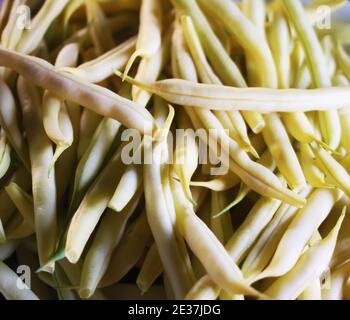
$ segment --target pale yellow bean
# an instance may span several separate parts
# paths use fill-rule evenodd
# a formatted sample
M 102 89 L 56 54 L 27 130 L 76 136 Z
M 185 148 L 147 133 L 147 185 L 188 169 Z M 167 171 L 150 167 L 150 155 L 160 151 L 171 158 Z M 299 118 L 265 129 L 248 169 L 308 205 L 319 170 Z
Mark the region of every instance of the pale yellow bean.
M 115 153 L 113 157 L 109 162 L 85 195 L 78 208 L 75 212 L 69 226 L 65 248 L 66 256 L 70 262 L 75 263 L 78 261 L 86 245 L 88 240 L 93 232 L 107 206 L 122 172 L 124 166 L 121 160 L 121 155 L 122 145 Z
M 290 206 L 286 204 L 282 204 L 280 208 L 277 211 L 274 217 L 266 227 L 250 251 L 242 266 L 242 271 L 246 278 L 252 278 L 260 274 L 269 262 L 274 254 L 279 242 L 288 226 L 298 210 L 297 208 Z M 301 194 L 302 196 L 307 197 L 311 190 L 308 186 Z
M 29 159 L 28 148 L 26 143 L 20 131 L 18 124 L 18 113 L 16 108 L 16 104 L 12 93 L 9 87 L 0 78 L 0 95 L 1 99 L 0 103 L 2 107 L 0 109 L 0 121 L 2 129 L 6 132 L 6 138 L 10 141 L 11 145 L 20 158 L 24 165 L 29 169 Z
M 196 216 L 190 203 L 185 197 L 181 189 L 181 185 L 176 181 L 173 181 L 172 187 L 177 210 L 177 216 L 179 217 L 181 226 L 182 233 L 189 246 L 199 259 L 214 282 L 227 291 L 233 293 L 241 293 L 256 296 L 260 294 L 256 290 L 248 286 L 246 286 L 245 281 L 238 267 L 228 255 L 224 248 L 218 240 L 205 224 L 205 223 Z
M 328 215 L 335 202 L 340 198 L 341 194 L 340 190 L 322 189 L 317 189 L 309 196 L 305 207 L 298 212 L 291 222 L 279 243 L 275 253 L 271 261 L 264 271 L 258 276 L 258 279 L 273 276 L 281 276 L 291 270 L 301 255 L 302 251 L 311 237 Z M 291 243 L 293 243 L 293 247 L 289 247 Z
M 175 79 L 169 79 L 147 84 L 136 81 L 130 77 L 126 77 L 126 80 L 133 84 L 160 96 L 172 103 L 182 105 L 188 105 L 193 107 L 217 110 L 244 110 L 251 111 L 256 110 L 263 113 L 276 112 L 300 112 L 323 110 L 345 108 L 349 107 L 350 92 L 346 88 L 334 87 L 307 90 L 305 89 L 281 89 L 259 88 L 238 88 L 205 84 L 200 84 L 185 80 Z M 121 72 L 116 72 L 117 76 L 121 76 Z
M 6 234 L 8 239 L 18 239 L 27 237 L 35 233 L 34 212 L 33 199 L 16 184 L 12 182 L 4 188 L 13 202 L 16 206 L 22 216 L 23 220 L 21 224 L 16 227 L 13 231 L 12 229 L 10 233 L 8 229 Z
M 163 268 L 156 244 L 154 243 L 148 251 L 137 278 L 136 281 L 137 285 L 140 289 L 142 293 L 146 293 L 151 287 L 156 280 L 161 274 L 163 272 Z
M 350 275 L 350 263 L 346 263 L 332 271 L 330 275 L 329 283 L 326 284 L 331 287 L 325 287 L 322 291 L 322 299 L 325 300 L 342 300 L 343 298 L 343 288 L 347 279 Z
M 21 38 L 16 47 L 16 51 L 25 54 L 29 54 L 36 50 L 45 34 L 47 30 L 51 24 L 63 10 L 67 4 L 69 0 L 49 0 L 45 2 L 31 22 L 31 26 L 30 30 L 24 30 Z
M 89 249 L 83 263 L 80 284 L 79 295 L 84 299 L 90 298 L 94 293 L 100 281 L 108 267 L 112 252 L 118 244 L 124 232 L 128 220 L 133 213 L 140 200 L 141 192 L 138 192 L 135 196 L 133 200 L 125 210 L 118 214 L 108 210 L 105 213 L 99 226 L 95 237 L 92 244 Z
M 132 37 L 121 44 L 102 55 L 92 60 L 82 64 L 77 68 L 63 68 L 64 71 L 70 72 L 83 79 L 89 82 L 94 83 L 98 83 L 108 78 L 113 74 L 113 69 L 122 69 L 126 64 L 135 47 L 136 42 L 136 38 Z
M 185 298 L 187 300 L 216 300 L 217 296 L 218 296 L 220 291 L 220 287 L 214 284 L 214 286 L 212 280 L 207 276 L 203 276 L 200 280 L 196 282 L 196 283 L 187 294 Z
M 125 69 L 125 75 L 127 75 L 134 62 L 139 56 L 149 58 L 157 52 L 161 45 L 162 22 L 163 18 L 163 6 L 162 1 L 158 0 L 142 0 L 142 3 L 140 11 L 140 21 L 138 37 L 137 36 L 136 50 L 131 57 Z
M 57 222 L 56 211 L 57 202 L 56 195 L 56 188 L 54 170 L 52 175 L 48 176 L 49 168 L 53 155 L 53 151 L 51 143 L 44 130 L 40 107 L 40 97 L 37 88 L 20 76 L 17 84 L 19 96 L 23 111 L 24 125 L 27 135 L 31 165 L 32 183 L 36 233 L 38 246 L 38 252 L 41 266 L 44 266 L 49 260 L 56 249 Z M 54 272 L 54 264 L 45 265 L 45 270 L 49 272 Z
M 336 244 L 337 236 L 345 214 L 342 214 L 335 226 L 327 236 L 317 244 L 306 251 L 300 258 L 293 268 L 286 274 L 275 281 L 265 292 L 267 296 L 273 299 L 296 299 L 310 283 L 319 277 L 327 268 Z
M 64 151 L 72 145 L 74 138 L 73 126 L 68 113 L 66 102 L 47 91 L 44 94 L 42 106 L 43 119 L 44 129 L 48 136 L 56 145 L 55 153 L 52 160 L 51 167 L 55 164 L 57 160 Z M 59 53 L 55 63 L 55 67 L 68 66 L 73 66 L 77 63 L 79 52 L 79 47 L 73 43 L 64 47 Z
M 299 190 L 305 188 L 306 184 L 305 178 L 301 167 L 298 159 L 290 141 L 287 133 L 284 128 L 281 120 L 278 114 L 271 114 L 265 117 L 266 125 L 262 133 L 269 150 L 273 157 L 281 174 L 284 176 L 288 184 L 292 189 Z
M 185 262 L 182 258 L 181 252 L 176 237 L 176 230 L 172 222 L 168 209 L 167 204 L 162 187 L 162 164 L 162 158 L 163 144 L 167 142 L 166 138 L 172 122 L 175 112 L 171 107 L 168 118 L 164 125 L 159 137 L 154 137 L 155 142 L 149 141 L 145 141 L 145 151 L 150 157 L 151 162 L 144 165 L 144 186 L 146 205 L 147 219 L 159 251 L 160 257 L 166 273 L 169 279 L 171 287 L 175 295 L 176 299 L 182 299 L 193 284 L 191 278 L 186 272 L 186 268 L 183 267 Z
M 338 162 L 336 160 L 332 155 L 321 147 L 313 146 L 312 148 L 317 160 L 317 163 L 319 167 L 326 175 L 329 180 L 336 185 L 348 195 L 350 195 L 350 176 L 347 172 L 345 168 Z
M 24 0 L 14 0 L 9 15 L 7 23 L 4 29 L 1 33 L 1 45 L 8 49 L 14 50 L 16 46 L 22 35 L 23 29 L 24 28 L 18 28 L 18 11 L 20 7 L 24 5 L 26 1 Z
M 312 281 L 308 287 L 303 291 L 301 295 L 299 295 L 298 300 L 322 300 L 320 279 L 315 279 L 317 280 Z
M 331 184 L 327 183 L 325 173 L 317 166 L 317 162 L 313 153 L 309 145 L 305 144 L 300 144 L 299 158 L 305 177 L 308 183 L 312 186 L 317 188 L 320 187 L 331 187 Z
M 0 48 L 0 65 L 4 65 L 17 71 L 23 76 L 39 86 L 50 91 L 59 97 L 64 98 L 91 109 L 97 113 L 119 120 L 128 127 L 135 128 L 143 132 L 152 132 L 154 126 L 152 117 L 147 110 L 141 108 L 136 104 L 128 100 L 121 97 L 109 90 L 89 83 L 74 76 L 66 73 L 55 71 L 52 65 L 45 61 L 39 58 L 23 55 Z
M 328 64 L 320 43 L 314 30 L 311 23 L 309 22 L 305 11 L 300 0 L 283 0 L 282 3 L 286 13 L 290 19 L 297 33 L 304 48 L 306 57 L 312 77 L 314 87 L 323 88 L 331 87 L 331 77 L 327 68 Z M 331 148 L 336 149 L 340 142 L 341 131 L 338 113 L 334 110 L 329 110 L 324 112 L 319 112 L 319 117 L 322 135 L 325 141 Z
M 115 249 L 112 254 L 110 263 L 98 287 L 107 287 L 120 281 L 128 272 L 133 267 L 134 267 L 143 254 L 145 249 L 152 239 L 152 235 L 147 220 L 146 213 L 142 212 L 126 231 L 123 238 Z

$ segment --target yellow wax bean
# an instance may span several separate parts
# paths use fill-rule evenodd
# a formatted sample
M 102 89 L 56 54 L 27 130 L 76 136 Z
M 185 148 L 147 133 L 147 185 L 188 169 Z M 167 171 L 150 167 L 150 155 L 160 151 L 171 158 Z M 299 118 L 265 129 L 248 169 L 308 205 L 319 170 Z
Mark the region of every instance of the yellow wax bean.
M 216 300 L 217 296 L 218 296 L 220 291 L 220 287 L 214 284 L 214 286 L 212 280 L 207 276 L 203 276 L 191 289 L 187 294 L 185 298 L 187 300 Z
M 4 188 L 13 202 L 16 206 L 23 218 L 23 222 L 15 229 L 10 232 L 7 231 L 7 239 L 13 239 L 24 238 L 31 235 L 35 232 L 34 213 L 33 199 L 16 184 L 12 182 Z
M 174 163 L 173 167 L 182 185 L 188 199 L 192 201 L 192 197 L 190 187 L 190 182 L 193 175 L 197 168 L 198 164 L 198 159 L 199 153 L 198 146 L 195 139 L 195 135 L 193 131 L 186 131 L 186 126 L 187 128 L 191 127 L 191 123 L 186 114 L 184 114 L 184 110 L 181 110 L 179 120 L 179 128 L 183 130 L 177 134 L 177 142 L 174 154 Z
M 19 28 L 17 27 L 18 19 L 18 11 L 20 6 L 24 5 L 26 1 L 24 0 L 15 0 L 13 4 L 12 3 L 11 11 L 10 11 L 7 23 L 4 29 L 1 33 L 1 39 L 0 41 L 2 46 L 6 47 L 5 48 L 13 50 L 16 46 L 22 35 L 23 29 L 24 28 Z
M 321 286 L 320 281 L 319 279 L 315 279 L 317 280 L 312 281 L 307 288 L 303 291 L 301 295 L 299 295 L 298 300 L 320 300 L 322 299 L 321 292 Z
M 217 74 L 221 74 L 222 81 L 231 85 L 245 86 L 245 81 L 238 68 L 226 52 L 221 43 L 211 28 L 207 20 L 195 0 L 172 0 L 175 7 L 181 14 L 190 16 L 191 17 L 203 44 L 204 49 Z
M 75 212 L 68 229 L 66 245 L 65 244 L 66 257 L 70 262 L 75 263 L 78 261 L 85 247 L 87 242 L 100 219 L 101 216 L 107 207 L 109 201 L 112 196 L 121 174 L 121 171 L 124 167 L 121 158 L 122 145 L 115 153 L 113 157 L 109 162 L 85 195 L 78 208 Z
M 249 212 L 247 216 L 242 223 L 238 229 L 234 232 L 232 236 L 227 243 L 225 247 L 234 261 L 240 263 L 247 253 L 249 249 L 253 244 L 256 240 L 261 232 L 264 228 L 271 220 L 274 215 L 281 204 L 281 201 L 269 198 L 261 197 Z
M 120 211 L 125 206 L 132 197 L 136 191 L 136 189 L 142 182 L 142 171 L 136 166 L 132 165 L 127 168 L 127 172 L 123 175 L 119 184 L 110 203 L 110 207 Z M 170 42 L 170 34 L 166 34 L 160 47 L 155 53 L 154 55 L 148 58 L 143 58 L 140 63 L 140 64 L 135 78 L 143 81 L 153 81 L 157 79 L 168 59 L 168 53 L 167 48 Z M 153 95 L 147 91 L 142 90 L 137 87 L 132 87 L 132 99 L 141 106 L 145 107 Z
M 232 188 L 236 186 L 240 183 L 240 179 L 233 172 L 229 171 L 228 173 L 222 176 L 213 179 L 206 182 L 202 181 L 192 181 L 191 184 L 193 186 L 197 186 L 206 188 L 210 189 L 214 191 L 225 191 Z M 264 151 L 265 147 L 263 140 L 261 135 L 253 135 L 250 139 L 255 150 L 260 154 Z M 258 162 L 261 162 L 262 159 L 258 159 Z
M 65 101 L 46 91 L 44 94 L 42 108 L 44 129 L 48 136 L 56 145 L 55 153 L 52 160 L 51 167 L 52 167 L 63 152 L 72 145 L 74 138 L 73 126 L 70 119 Z M 63 48 L 60 52 L 56 60 L 55 67 L 67 66 L 73 66 L 77 63 L 79 52 L 78 45 L 72 44 Z
M 25 54 L 29 54 L 36 50 L 50 25 L 64 9 L 68 2 L 68 0 L 47 0 L 42 6 L 39 11 L 31 22 L 31 26 L 30 30 L 24 30 L 21 38 L 16 47 L 16 51 Z
M 268 147 L 272 155 L 276 162 L 278 168 L 285 178 L 289 186 L 294 189 L 299 190 L 303 189 L 306 185 L 306 181 L 297 157 L 291 144 L 288 136 L 286 131 L 284 130 L 282 122 L 277 114 L 272 114 L 265 117 L 266 125 L 263 131 L 263 136 Z M 278 135 L 271 131 L 277 129 Z
M 341 194 L 338 190 L 324 189 L 317 189 L 309 196 L 305 207 L 298 212 L 287 229 L 279 243 L 275 253 L 271 261 L 264 271 L 258 276 L 258 279 L 273 276 L 281 276 L 290 270 L 294 266 L 301 254 L 305 246 L 312 235 L 318 228 L 328 215 L 335 202 L 340 198 Z M 289 247 L 291 243 L 293 243 L 293 247 Z
M 301 144 L 300 147 L 299 159 L 306 179 L 309 184 L 314 187 L 320 188 L 329 186 L 330 187 L 332 186 L 326 182 L 326 177 L 324 173 L 317 165 L 317 162 L 311 149 L 309 145 L 305 144 Z
M 70 72 L 86 81 L 93 83 L 98 83 L 106 79 L 112 75 L 114 69 L 121 69 L 126 65 L 127 61 L 135 47 L 136 42 L 136 38 L 132 37 L 121 44 L 95 59 L 82 64 L 77 68 L 63 68 L 64 71 Z
M 142 59 L 139 65 L 135 78 L 136 79 L 143 82 L 151 82 L 157 80 L 162 70 L 166 64 L 169 58 L 168 47 L 170 44 L 170 32 L 167 32 L 162 40 L 162 43 L 156 52 L 149 57 Z M 132 86 L 132 96 L 133 100 L 141 105 L 141 106 L 145 107 L 153 95 L 150 92 L 143 90 L 136 86 Z
M 103 217 L 95 237 L 91 246 L 88 251 L 83 263 L 80 284 L 79 295 L 85 299 L 90 297 L 94 294 L 99 282 L 107 269 L 113 251 L 120 241 L 125 229 L 128 220 L 135 210 L 140 200 L 141 193 L 139 192 L 125 210 L 119 214 L 108 210 Z
M 29 159 L 28 148 L 21 134 L 18 124 L 18 115 L 14 98 L 8 86 L 0 78 L 0 98 L 1 96 L 0 105 L 1 105 L 0 112 L 0 123 L 2 128 L 6 133 L 6 137 L 10 142 L 12 147 L 18 155 L 22 161 L 26 168 L 29 168 Z
M 126 169 L 118 184 L 113 196 L 108 205 L 108 207 L 117 212 L 121 212 L 129 202 L 133 196 L 142 184 L 142 169 L 138 166 L 131 164 Z
M 67 107 L 68 113 L 72 124 L 73 130 L 73 142 L 69 149 L 63 154 L 57 162 L 55 170 L 56 175 L 57 187 L 57 191 L 58 199 L 62 199 L 62 197 L 71 181 L 72 176 L 74 176 L 74 172 L 77 162 L 77 151 L 79 139 L 80 131 L 80 117 L 81 113 L 80 108 L 77 104 L 67 101 Z
M 233 293 L 241 293 L 256 296 L 260 295 L 256 290 L 246 285 L 245 281 L 238 267 L 228 255 L 224 248 L 218 240 L 208 228 L 203 221 L 198 218 L 193 211 L 193 208 L 184 195 L 180 184 L 175 181 L 173 181 L 172 187 L 174 195 L 174 199 L 177 204 L 177 214 L 179 218 L 183 235 L 189 246 L 199 259 L 214 282 L 227 291 Z
M 325 35 L 321 40 L 321 45 L 326 59 L 328 64 L 328 72 L 331 77 L 333 77 L 336 71 L 337 67 L 337 63 L 335 57 L 334 50 L 335 52 L 335 44 L 331 36 L 329 35 Z
M 241 182 L 241 184 L 238 192 L 234 200 L 226 207 L 220 212 L 216 214 L 216 218 L 217 217 L 229 210 L 235 206 L 243 200 L 251 190 L 248 186 Z M 264 166 L 273 172 L 276 168 L 276 164 L 272 157 L 270 152 L 267 150 L 262 154 L 261 158 L 256 162 Z
M 246 277 L 251 279 L 260 274 L 269 262 L 275 252 L 279 242 L 288 226 L 298 210 L 297 208 L 290 206 L 286 204 L 282 204 L 280 208 L 277 211 L 274 217 L 266 227 L 250 251 L 242 266 L 242 271 L 245 276 Z M 311 189 L 309 186 L 300 194 L 306 197 L 310 193 Z
M 211 194 L 211 211 L 210 228 L 211 230 L 220 242 L 224 244 L 225 243 L 224 228 L 222 217 L 224 216 L 215 217 L 215 215 L 223 209 L 223 206 L 220 206 L 222 199 L 219 198 L 224 196 L 220 194 L 212 191 Z
M 216 110 L 257 110 L 262 113 L 277 112 L 301 112 L 334 109 L 337 109 L 350 106 L 347 101 L 350 97 L 349 89 L 338 87 L 333 87 L 307 90 L 303 89 L 281 89 L 259 88 L 238 88 L 206 84 L 200 84 L 185 80 L 173 79 L 163 80 L 148 84 L 139 82 L 127 76 L 126 80 L 133 84 L 160 96 L 172 103 L 182 105 L 188 105 L 192 107 L 202 108 Z M 120 77 L 122 73 L 116 72 Z
M 308 20 L 304 9 L 300 0 L 283 0 L 282 2 L 283 6 L 295 29 L 303 45 L 305 51 L 306 57 L 311 73 L 313 80 L 313 86 L 321 88 L 331 86 L 331 79 L 327 69 L 327 61 L 321 46 L 318 40 L 315 32 Z M 336 149 L 340 142 L 340 136 L 341 136 L 339 119 L 338 114 L 335 110 L 331 110 L 319 113 L 322 135 L 326 142 L 331 148 Z
M 334 159 L 330 153 L 320 147 L 313 146 L 312 148 L 318 161 L 319 161 L 319 165 L 320 169 L 324 171 L 327 177 L 331 178 L 332 181 L 348 195 L 350 194 L 350 176 L 342 165 Z
M 11 157 L 10 155 L 11 149 L 8 143 L 5 135 L 3 130 L 1 128 L 0 131 L 0 178 L 3 178 L 6 174 L 10 166 L 11 162 Z
M 136 280 L 137 285 L 140 289 L 143 294 L 147 292 L 155 281 L 161 274 L 163 272 L 163 268 L 156 244 L 154 243 L 149 250 L 146 256 Z
M 163 148 L 175 111 L 171 108 L 160 137 L 154 136 L 154 144 L 150 141 L 145 141 L 145 153 L 148 152 L 151 157 L 151 164 L 144 164 L 144 185 L 146 204 L 146 209 L 148 221 L 153 235 L 154 236 L 165 271 L 169 278 L 171 287 L 177 299 L 183 298 L 193 283 L 191 278 L 187 275 L 183 266 L 185 262 L 182 258 L 179 245 L 177 244 L 175 229 L 171 222 L 171 218 L 169 214 L 166 201 L 162 187 L 161 167 L 162 163 L 162 158 L 161 156 Z
M 142 3 L 140 11 L 140 23 L 136 46 L 136 50 L 131 57 L 125 69 L 125 75 L 127 75 L 129 71 L 137 57 L 141 56 L 142 57 L 149 58 L 157 52 L 161 45 L 162 22 L 163 18 L 163 6 L 162 1 L 158 0 L 142 0 Z
M 140 216 L 130 225 L 123 238 L 115 249 L 112 254 L 110 263 L 99 285 L 101 287 L 107 287 L 119 281 L 123 278 L 132 267 L 134 267 L 144 252 L 146 247 L 151 239 L 151 231 L 147 222 L 146 212 L 142 212 Z
M 265 26 L 267 15 L 266 5 L 265 1 L 259 0 L 244 0 L 242 3 L 242 11 L 249 20 L 257 27 L 257 31 L 264 41 L 266 41 L 266 37 Z M 259 79 L 258 71 L 255 65 L 257 61 L 253 57 L 249 55 L 246 62 L 247 63 L 248 79 L 249 86 L 254 86 L 258 85 Z
M 342 300 L 343 298 L 343 288 L 345 284 L 346 280 L 350 275 L 350 263 L 346 263 L 332 271 L 330 275 L 330 287 L 325 287 L 322 291 L 322 299 L 325 300 Z
M 72 75 L 65 73 L 55 71 L 52 65 L 45 61 L 39 58 L 23 55 L 0 48 L 0 56 L 1 60 L 0 64 L 12 68 L 37 85 L 57 95 L 58 97 L 65 98 L 83 106 L 87 107 L 99 114 L 113 118 L 130 127 L 138 129 L 142 132 L 152 132 L 153 126 L 153 119 L 147 110 L 141 108 L 136 104 L 115 94 L 110 90 L 91 84 Z
M 189 184 L 192 186 L 203 187 L 217 192 L 221 191 L 225 191 L 230 189 L 236 186 L 240 183 L 240 178 L 232 172 L 230 170 L 226 175 L 207 181 L 193 181 Z
M 287 22 L 283 15 L 276 11 L 269 32 L 269 41 L 275 62 L 277 71 L 279 88 L 283 89 L 289 88 L 291 66 L 290 51 L 290 35 Z M 315 140 L 314 134 L 311 126 L 308 121 L 307 117 L 303 113 L 297 112 L 291 113 L 283 113 L 282 117 L 288 131 L 298 141 L 307 143 L 311 141 Z
M 81 157 L 77 166 L 74 179 L 72 202 L 73 208 L 78 203 L 86 190 L 96 177 L 98 173 L 101 169 L 107 155 L 110 151 L 113 143 L 122 126 L 118 121 L 106 117 L 101 121 L 92 137 L 87 148 Z M 129 97 L 130 85 L 124 85 L 119 92 L 122 97 Z
M 327 236 L 317 244 L 305 252 L 300 258 L 293 268 L 286 274 L 275 281 L 265 292 L 266 295 L 274 299 L 296 299 L 301 293 L 313 280 L 318 278 L 327 268 L 334 250 L 339 230 L 343 221 L 345 213 L 343 213 L 335 226 Z
M 54 174 L 48 176 L 48 172 L 53 155 L 52 145 L 45 133 L 42 122 L 39 93 L 35 87 L 20 76 L 18 82 L 18 92 L 23 112 L 24 124 L 27 135 L 31 165 L 32 183 L 36 234 L 38 246 L 38 252 L 41 266 L 45 265 L 49 260 L 56 249 L 56 234 L 57 230 L 56 219 L 56 187 Z M 54 270 L 54 264 L 46 265 L 45 270 L 52 273 Z

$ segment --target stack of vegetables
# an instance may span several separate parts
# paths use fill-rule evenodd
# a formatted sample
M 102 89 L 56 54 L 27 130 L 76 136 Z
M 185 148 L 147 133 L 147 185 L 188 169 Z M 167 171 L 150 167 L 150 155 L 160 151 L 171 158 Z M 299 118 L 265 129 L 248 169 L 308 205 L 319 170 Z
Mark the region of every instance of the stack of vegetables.
M 350 299 L 350 219 L 346 212 L 350 204 L 350 57 L 346 47 L 350 44 L 350 24 L 336 22 L 326 15 L 346 7 L 346 1 L 315 0 L 306 6 L 299 0 L 245 0 L 238 2 L 222 0 L 3 0 L 0 14 L 0 293 L 7 299 L 223 299 Z M 29 272 L 30 283 L 26 282 L 20 272 Z

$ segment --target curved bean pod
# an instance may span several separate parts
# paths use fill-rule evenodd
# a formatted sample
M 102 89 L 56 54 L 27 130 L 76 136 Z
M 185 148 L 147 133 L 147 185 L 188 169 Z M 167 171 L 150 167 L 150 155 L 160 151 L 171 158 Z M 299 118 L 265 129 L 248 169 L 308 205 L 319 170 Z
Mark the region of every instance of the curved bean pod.
M 135 103 L 121 97 L 109 90 L 92 84 L 66 73 L 55 71 L 54 67 L 46 61 L 39 58 L 23 55 L 0 48 L 0 64 L 15 70 L 23 76 L 42 88 L 46 89 L 57 95 L 58 97 L 65 98 L 90 109 L 99 114 L 116 119 L 128 127 L 137 129 L 143 133 L 151 133 L 154 127 L 153 118 L 148 111 L 140 107 Z
M 313 280 L 318 278 L 327 267 L 329 263 L 336 244 L 337 236 L 345 214 L 344 212 L 340 217 L 335 226 L 327 236 L 317 244 L 305 252 L 300 258 L 293 268 L 286 274 L 275 281 L 265 292 L 267 296 L 273 299 L 296 299 L 301 293 Z

